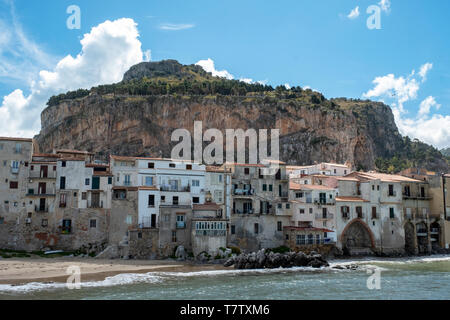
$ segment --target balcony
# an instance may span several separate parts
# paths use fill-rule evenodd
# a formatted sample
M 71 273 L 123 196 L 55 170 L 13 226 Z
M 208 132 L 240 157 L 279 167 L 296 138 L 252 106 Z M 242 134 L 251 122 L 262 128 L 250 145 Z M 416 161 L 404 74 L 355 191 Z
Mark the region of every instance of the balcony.
M 331 199 L 314 199 L 314 204 L 317 205 L 321 206 L 325 205 L 329 205 L 330 206 L 335 205 L 335 200 Z
M 160 191 L 169 192 L 190 192 L 191 190 L 190 186 L 175 186 L 165 185 L 161 185 L 160 187 Z
M 397 196 L 397 192 L 394 190 L 393 192 L 389 192 L 387 193 L 387 197 L 396 197 Z
M 233 191 L 233 195 L 238 196 L 250 196 L 254 195 L 255 191 L 254 189 L 234 189 Z
M 330 220 L 334 219 L 334 214 L 332 213 L 322 214 L 316 213 L 315 215 L 315 219 L 318 220 Z
M 172 203 L 168 203 L 167 200 L 165 203 L 161 203 L 160 206 L 161 207 L 181 207 L 192 206 L 192 202 L 190 201 L 172 201 Z
M 186 222 L 182 221 L 177 221 L 176 224 L 176 229 L 186 229 Z
M 29 175 L 29 178 L 32 179 L 56 179 L 56 171 L 51 171 L 46 174 L 44 174 L 44 172 L 35 171 L 31 171 Z
M 256 212 L 253 209 L 243 210 L 236 209 L 232 211 L 234 212 L 232 213 L 237 214 L 253 214 Z M 271 208 L 272 212 L 273 214 L 274 212 L 273 208 L 272 210 Z
M 88 205 L 87 206 L 88 208 L 97 209 L 103 208 L 103 201 L 99 202 L 93 201 L 94 202 L 88 201 Z
M 48 213 L 48 209 L 47 205 L 46 207 L 35 206 L 35 212 L 40 213 Z

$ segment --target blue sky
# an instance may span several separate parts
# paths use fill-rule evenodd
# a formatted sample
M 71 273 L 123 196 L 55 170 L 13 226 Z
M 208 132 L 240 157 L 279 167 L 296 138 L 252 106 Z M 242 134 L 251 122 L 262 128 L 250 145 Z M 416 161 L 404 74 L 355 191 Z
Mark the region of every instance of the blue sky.
M 39 70 L 52 71 L 60 60 L 69 55 L 75 58 L 83 50 L 79 41 L 95 27 L 109 20 L 114 21 L 121 18 L 131 18 L 136 22 L 143 53 L 151 49 L 151 60 L 175 59 L 185 64 L 192 64 L 209 58 L 213 60 L 217 70 L 225 70 L 237 79 L 246 78 L 275 85 L 282 84 L 308 86 L 323 93 L 328 98 L 334 97 L 367 98 L 383 101 L 392 106 L 400 129 L 404 133 L 440 147 L 450 146 L 450 54 L 450 23 L 448 19 L 450 1 L 405 1 L 401 0 L 343 1 L 326 0 L 314 1 L 259 1 L 251 0 L 205 1 L 201 0 L 183 1 L 101 1 L 54 1 L 0 0 L 0 58 L 7 62 L 0 65 L 0 98 L 10 95 L 17 88 L 26 100 L 33 91 L 30 81 L 39 81 Z M 68 30 L 66 7 L 75 4 L 81 8 L 81 30 Z M 367 9 L 372 4 L 381 8 L 381 29 L 370 30 L 366 25 Z M 14 37 L 17 27 L 28 42 L 2 41 L 2 26 L 8 28 Z M 35 45 L 42 57 L 34 58 L 32 50 L 16 49 L 24 55 L 13 54 L 15 46 L 27 47 L 30 43 Z M 7 132 L 29 134 L 31 131 L 10 126 Z M 349 18 L 351 10 L 360 14 Z M 6 63 L 17 67 L 5 67 Z M 97 79 L 85 85 L 101 81 Z M 0 110 L 7 107 L 5 101 Z M 423 74 L 418 74 L 424 65 Z M 109 81 L 107 76 L 101 80 Z

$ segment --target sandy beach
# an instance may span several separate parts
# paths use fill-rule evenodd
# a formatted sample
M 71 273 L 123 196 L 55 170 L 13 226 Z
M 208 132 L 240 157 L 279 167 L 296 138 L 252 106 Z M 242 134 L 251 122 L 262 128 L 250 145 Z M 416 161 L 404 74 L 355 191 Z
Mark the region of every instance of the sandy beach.
M 66 272 L 70 266 L 80 266 L 82 282 L 91 281 L 101 281 L 108 277 L 120 274 L 127 273 L 170 272 L 187 272 L 226 269 L 220 265 L 197 265 L 190 262 L 183 262 L 164 260 L 101 260 L 90 258 L 66 258 L 34 258 L 0 259 L 0 284 L 5 284 L 18 285 L 33 282 L 65 282 L 69 276 Z

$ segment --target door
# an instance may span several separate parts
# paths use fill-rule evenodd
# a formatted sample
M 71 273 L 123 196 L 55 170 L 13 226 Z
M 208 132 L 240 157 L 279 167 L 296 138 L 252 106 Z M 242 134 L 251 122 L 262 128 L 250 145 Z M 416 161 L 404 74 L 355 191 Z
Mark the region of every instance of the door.
M 42 194 L 42 195 L 46 194 L 46 183 L 39 183 L 38 188 L 38 194 Z
M 91 207 L 94 208 L 100 208 L 100 193 L 92 193 L 91 196 Z
M 95 190 L 99 190 L 100 188 L 100 177 L 93 177 L 92 180 L 92 189 Z
M 60 177 L 60 189 L 63 190 L 65 189 L 66 183 L 66 178 L 64 177 Z
M 48 176 L 48 166 L 41 166 L 40 171 L 40 177 L 43 178 L 47 178 Z
M 44 212 L 45 212 L 45 202 L 46 204 L 45 198 L 41 198 L 40 200 L 39 211 Z
M 151 217 L 151 228 L 156 228 L 156 216 L 157 218 L 156 214 L 152 214 Z

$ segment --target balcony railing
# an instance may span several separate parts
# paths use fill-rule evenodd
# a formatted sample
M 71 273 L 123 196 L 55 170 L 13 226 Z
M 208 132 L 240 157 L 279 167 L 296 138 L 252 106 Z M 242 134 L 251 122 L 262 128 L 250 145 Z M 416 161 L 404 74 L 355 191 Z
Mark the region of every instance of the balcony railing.
M 43 172 L 35 171 L 31 171 L 29 175 L 29 178 L 32 179 L 56 179 L 56 172 L 54 171 L 48 172 L 45 176 Z
M 333 199 L 314 199 L 314 204 L 319 205 L 335 205 L 335 200 Z
M 190 192 L 191 190 L 190 186 L 175 186 L 165 185 L 161 185 L 160 187 L 160 191 L 171 192 Z
M 186 222 L 182 221 L 177 221 L 176 224 L 176 229 L 186 229 Z
M 89 201 L 88 204 L 88 206 L 86 207 L 91 208 L 103 208 L 103 201 L 99 202 L 93 202 Z
M 233 211 L 234 214 L 253 214 L 255 213 L 254 209 L 243 210 L 235 209 Z M 272 213 L 274 213 L 274 210 L 272 210 Z
M 47 205 L 46 207 L 35 206 L 35 212 L 40 213 L 48 213 L 48 209 Z
M 233 191 L 233 195 L 250 196 L 254 194 L 255 192 L 255 190 L 253 189 L 234 189 Z
M 318 220 L 329 220 L 334 219 L 334 214 L 332 213 L 322 214 L 316 213 L 315 215 L 315 219 Z

